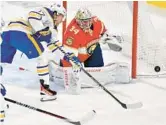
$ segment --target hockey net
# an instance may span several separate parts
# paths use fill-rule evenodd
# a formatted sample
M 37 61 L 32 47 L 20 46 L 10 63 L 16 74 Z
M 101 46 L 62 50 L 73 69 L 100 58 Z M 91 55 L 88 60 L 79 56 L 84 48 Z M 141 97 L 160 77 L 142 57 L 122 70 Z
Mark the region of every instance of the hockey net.
M 153 5 L 142 1 L 138 2 L 138 7 L 136 3 L 133 7 L 134 2 L 130 2 L 104 1 L 66 1 L 60 4 L 64 4 L 67 8 L 67 19 L 62 28 L 64 33 L 65 28 L 65 24 L 68 25 L 71 20 L 75 15 L 78 9 L 85 7 L 89 9 L 92 13 L 94 15 L 98 16 L 104 23 L 109 32 L 115 34 L 122 35 L 125 41 L 123 44 L 123 49 L 120 57 L 116 56 L 118 57 L 117 61 L 127 62 L 131 65 L 131 69 L 132 77 L 134 78 L 137 76 L 153 76 L 151 77 L 165 76 L 166 72 L 166 56 L 164 55 L 166 52 L 166 37 L 164 33 L 166 32 L 166 22 L 165 24 L 166 18 L 165 14 L 166 10 L 164 5 L 164 3 L 159 4 L 160 8 L 158 8 Z M 6 22 L 15 16 L 19 16 L 23 15 L 23 9 L 26 13 L 29 9 L 36 7 L 46 6 L 51 5 L 55 1 L 47 2 L 20 2 L 12 1 L 10 2 L 1 2 L 1 14 L 5 22 Z M 161 67 L 159 73 L 154 70 L 156 66 Z M 15 15 L 14 13 L 10 10 L 15 10 Z M 108 56 L 108 58 L 116 58 L 112 57 Z M 133 9 L 135 13 L 133 15 Z M 124 57 L 128 59 L 124 59 Z
M 165 78 L 166 72 L 166 56 L 163 54 L 166 53 L 166 37 L 164 33 L 166 24 L 166 16 L 163 15 L 166 11 L 163 1 L 162 3 L 157 3 L 158 8 L 152 3 L 143 1 L 139 2 L 124 2 L 126 1 L 121 2 L 109 1 L 105 2 L 93 1 L 81 1 L 77 2 L 71 1 L 66 2 L 68 3 L 64 3 L 67 8 L 67 19 L 66 23 L 68 24 L 72 18 L 74 18 L 75 14 L 79 8 L 88 8 L 92 13 L 94 15 L 98 16 L 104 23 L 109 32 L 123 36 L 125 41 L 123 44 L 123 48 L 122 55 L 126 57 L 132 59 L 128 62 L 131 64 L 131 74 L 134 79 L 137 76 L 146 76 L 155 77 L 164 76 Z M 123 59 L 119 58 L 119 60 L 123 62 Z M 107 56 L 110 58 L 115 58 L 111 57 Z

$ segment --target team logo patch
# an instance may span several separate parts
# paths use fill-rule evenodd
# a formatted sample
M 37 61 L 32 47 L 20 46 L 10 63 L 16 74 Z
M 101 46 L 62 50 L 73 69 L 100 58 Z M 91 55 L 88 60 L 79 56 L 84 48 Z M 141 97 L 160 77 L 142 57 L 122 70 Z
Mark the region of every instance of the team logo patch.
M 98 44 L 96 43 L 93 44 L 87 48 L 87 51 L 89 55 L 92 55 Z
M 71 37 L 67 38 L 66 43 L 68 45 L 72 45 L 73 41 L 73 39 L 74 38 Z

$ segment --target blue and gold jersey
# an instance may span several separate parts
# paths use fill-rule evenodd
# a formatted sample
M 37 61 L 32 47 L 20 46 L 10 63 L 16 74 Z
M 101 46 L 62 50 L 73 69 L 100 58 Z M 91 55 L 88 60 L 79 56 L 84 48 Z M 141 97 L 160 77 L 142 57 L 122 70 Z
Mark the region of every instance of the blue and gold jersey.
M 9 23 L 6 29 L 5 28 L 5 32 L 7 29 L 7 31 L 12 30 L 21 31 L 29 34 L 33 34 L 36 33 L 36 32 L 46 28 L 47 27 L 53 27 L 54 29 L 53 13 L 52 11 L 51 11 L 47 8 L 44 7 L 40 9 L 37 9 L 30 11 L 26 17 L 24 18 L 18 18 L 11 21 Z
M 7 26 L 4 30 L 5 31 L 14 31 L 12 30 L 16 31 L 20 31 L 24 32 L 28 34 L 33 34 L 33 29 L 31 25 L 30 25 L 28 21 L 22 18 L 19 18 L 15 19 L 9 22 Z

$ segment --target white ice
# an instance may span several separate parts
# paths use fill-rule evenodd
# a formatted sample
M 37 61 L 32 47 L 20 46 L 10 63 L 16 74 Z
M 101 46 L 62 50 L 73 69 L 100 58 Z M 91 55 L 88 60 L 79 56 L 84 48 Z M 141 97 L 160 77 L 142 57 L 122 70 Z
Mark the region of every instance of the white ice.
M 20 59 L 20 54 L 19 52 L 14 64 L 10 66 L 6 66 L 6 69 L 4 69 L 4 75 L 3 80 L 5 85 L 7 89 L 7 97 L 20 102 L 57 114 L 61 115 L 74 120 L 78 120 L 82 118 L 88 111 L 94 110 L 97 112 L 96 116 L 85 125 L 111 125 L 109 124 L 118 125 L 148 125 L 146 124 L 155 125 L 165 125 L 166 123 L 165 117 L 166 113 L 166 100 L 165 96 L 166 90 L 166 83 L 165 85 L 166 78 L 140 79 L 134 80 L 129 84 L 113 84 L 105 87 L 109 90 L 123 102 L 126 103 L 132 103 L 137 101 L 141 101 L 143 103 L 143 107 L 139 109 L 124 109 L 109 95 L 104 91 L 98 88 L 88 89 L 83 89 L 80 95 L 70 95 L 64 92 L 64 88 L 58 86 L 55 88 L 58 92 L 57 99 L 56 101 L 48 102 L 43 102 L 45 103 L 39 101 L 39 85 L 37 77 L 35 73 L 28 71 L 20 71 L 18 68 L 20 65 L 30 70 L 32 65 L 35 65 L 35 60 L 30 62 L 24 56 Z M 51 116 L 37 112 L 33 110 L 9 103 L 10 107 L 7 111 L 5 125 L 43 125 L 50 124 L 67 125 L 68 123 L 63 122 L 63 121 Z M 111 51 L 105 50 L 105 57 L 106 59 L 109 53 L 110 56 Z M 119 56 L 115 52 L 111 55 Z M 52 83 L 52 86 L 56 86 L 56 83 Z
M 82 89 L 81 94 L 79 95 L 70 95 L 64 92 L 64 88 L 56 85 L 56 83 L 52 83 L 53 88 L 58 91 L 57 100 L 50 102 L 40 102 L 38 75 L 35 72 L 36 60 L 28 60 L 24 54 L 21 58 L 21 53 L 17 52 L 12 65 L 8 65 L 4 66 L 4 72 L 2 80 L 7 90 L 7 97 L 17 101 L 57 114 L 64 116 L 73 120 L 79 120 L 88 112 L 92 110 L 96 110 L 96 116 L 91 120 L 84 125 L 166 125 L 166 96 L 165 98 L 166 90 L 166 78 L 141 78 L 134 80 L 128 84 L 112 84 L 105 87 L 113 94 L 119 98 L 122 102 L 127 103 L 131 103 L 139 101 L 143 102 L 143 107 L 138 109 L 123 109 L 113 98 L 100 88 L 86 89 Z M 14 104 L 7 102 L 11 108 L 8 109 L 6 114 L 5 125 L 69 125 L 69 123 L 64 122 L 64 121 L 48 115 Z M 107 46 L 104 46 L 104 57 L 105 63 L 112 61 L 124 61 L 130 63 L 131 61 L 129 58 L 125 57 L 120 53 L 116 53 L 109 50 Z M 31 71 L 20 71 L 18 67 L 23 67 Z

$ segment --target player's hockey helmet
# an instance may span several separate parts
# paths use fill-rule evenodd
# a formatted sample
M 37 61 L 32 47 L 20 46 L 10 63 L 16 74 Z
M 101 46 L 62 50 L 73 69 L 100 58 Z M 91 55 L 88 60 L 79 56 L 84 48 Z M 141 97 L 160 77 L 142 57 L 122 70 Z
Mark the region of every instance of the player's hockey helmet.
M 75 17 L 76 21 L 81 28 L 84 29 L 89 29 L 91 27 L 92 23 L 92 15 L 90 11 L 86 8 L 82 8 L 78 10 Z
M 56 4 L 54 4 L 50 6 L 50 10 L 57 15 L 62 14 L 64 17 L 65 20 L 66 16 L 66 10 L 62 5 L 58 4 L 54 3 Z

